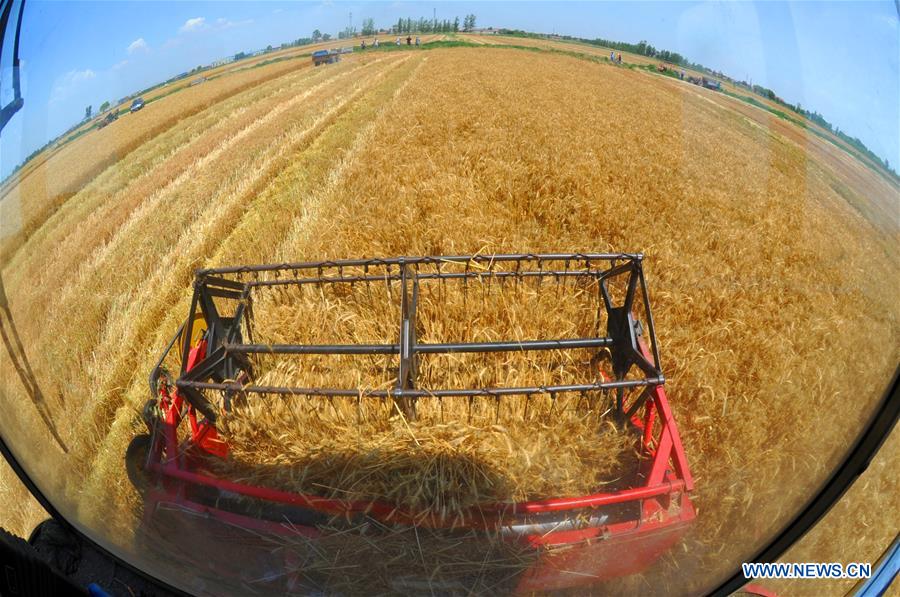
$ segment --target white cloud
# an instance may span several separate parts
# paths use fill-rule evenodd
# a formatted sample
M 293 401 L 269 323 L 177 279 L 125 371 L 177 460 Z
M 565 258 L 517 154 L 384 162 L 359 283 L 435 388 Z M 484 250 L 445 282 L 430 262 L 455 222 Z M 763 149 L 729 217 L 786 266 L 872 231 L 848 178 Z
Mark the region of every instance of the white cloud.
M 125 67 L 129 62 L 128 60 L 122 60 L 112 66 L 112 70 L 117 71 Z
M 149 51 L 149 46 L 143 38 L 138 38 L 130 44 L 127 48 L 127 53 L 130 55 L 136 52 L 145 52 Z
M 50 103 L 56 103 L 64 101 L 81 85 L 86 82 L 96 78 L 96 73 L 89 68 L 84 70 L 74 70 L 70 71 L 58 79 L 51 90 Z
M 254 22 L 253 19 L 249 19 L 238 21 L 233 21 L 223 18 L 218 18 L 215 23 L 217 29 L 229 29 L 241 26 L 252 24 Z
M 875 16 L 875 20 L 888 28 L 892 30 L 897 30 L 900 24 L 900 20 L 895 16 L 891 14 L 880 14 Z
M 204 17 L 195 17 L 187 20 L 182 26 L 179 30 L 182 33 L 186 33 L 190 32 L 199 31 L 208 28 L 206 21 Z

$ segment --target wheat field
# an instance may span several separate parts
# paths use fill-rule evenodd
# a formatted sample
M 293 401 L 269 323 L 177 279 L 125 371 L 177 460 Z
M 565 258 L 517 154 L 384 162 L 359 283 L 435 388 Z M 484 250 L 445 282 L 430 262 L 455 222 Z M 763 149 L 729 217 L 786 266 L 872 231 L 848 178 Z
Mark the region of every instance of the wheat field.
M 122 456 L 130 439 L 142 429 L 137 411 L 146 399 L 146 376 L 188 309 L 193 273 L 197 268 L 252 263 L 401 255 L 578 251 L 643 252 L 668 392 L 696 481 L 697 519 L 684 542 L 645 574 L 607 585 L 609 593 L 667 590 L 687 594 L 726 574 L 780 528 L 826 476 L 864 421 L 900 356 L 900 274 L 898 187 L 825 140 L 741 102 L 677 81 L 562 54 L 504 48 L 489 39 L 482 46 L 368 53 L 315 70 L 297 59 L 231 72 L 148 105 L 144 110 L 71 142 L 2 188 L 2 275 L 15 320 L 68 454 L 58 451 L 4 352 L 0 357 L 0 407 L 15 414 L 9 440 L 42 456 L 33 463 L 50 494 L 65 496 L 65 508 L 127 544 L 140 502 L 123 472 Z M 10 512 L 1 524 L 25 534 L 41 514 L 4 469 L 0 474 L 0 497 Z M 848 552 L 830 551 L 846 561 L 874 560 L 889 538 L 874 528 Z M 852 498 L 885 512 L 884 528 L 900 527 L 896 498 L 875 491 Z M 245 428 L 246 444 L 272 438 Z M 809 591 L 806 585 L 781 585 L 785 591 Z M 899 462 L 894 440 L 887 462 Z

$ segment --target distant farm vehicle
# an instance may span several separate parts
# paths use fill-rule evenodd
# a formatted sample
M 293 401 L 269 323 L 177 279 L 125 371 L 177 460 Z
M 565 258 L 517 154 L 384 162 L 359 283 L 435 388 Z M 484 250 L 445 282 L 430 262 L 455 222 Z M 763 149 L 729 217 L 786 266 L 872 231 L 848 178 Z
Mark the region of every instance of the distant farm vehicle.
M 206 77 L 198 77 L 190 82 L 188 85 L 192 87 L 203 83 L 208 79 Z
M 322 64 L 332 64 L 340 61 L 340 53 L 336 50 L 326 50 L 319 50 L 312 53 L 312 61 L 314 66 L 318 66 Z
M 114 121 L 118 119 L 119 115 L 118 111 L 114 109 L 108 112 L 98 123 L 97 128 L 101 129 L 112 123 Z
M 721 91 L 721 83 L 718 81 L 704 76 L 700 77 L 689 76 L 687 79 L 689 82 L 712 90 Z
M 130 107 L 130 112 L 134 113 L 142 109 L 145 105 L 145 101 L 141 97 L 137 97 L 139 98 L 134 99 Z

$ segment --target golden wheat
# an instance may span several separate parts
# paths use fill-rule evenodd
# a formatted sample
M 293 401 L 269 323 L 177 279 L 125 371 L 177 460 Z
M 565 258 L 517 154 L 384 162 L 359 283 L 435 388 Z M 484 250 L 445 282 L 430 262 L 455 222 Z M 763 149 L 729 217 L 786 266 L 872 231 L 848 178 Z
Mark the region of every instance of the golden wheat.
M 172 127 L 171 138 L 149 127 L 146 154 L 133 153 L 152 170 L 134 189 L 111 173 L 76 220 L 100 223 L 91 213 L 117 213 L 81 267 L 63 279 L 45 278 L 43 289 L 31 290 L 29 273 L 43 268 L 40 257 L 66 238 L 73 252 L 84 237 L 66 230 L 62 217 L 40 232 L 50 204 L 60 203 L 102 167 L 88 164 L 46 192 L 37 186 L 43 168 L 89 154 L 103 132 L 92 132 L 32 171 L 12 192 L 36 198 L 25 219 L 41 244 L 9 266 L 14 311 L 34 321 L 28 297 L 64 310 L 57 322 L 28 324 L 41 378 L 69 401 L 56 415 L 73 422 L 69 434 L 83 436 L 69 465 L 89 480 L 82 501 L 107 493 L 113 505 L 138 504 L 121 472 L 121 453 L 137 426 L 134 410 L 146 398 L 145 373 L 186 310 L 190 270 L 198 266 L 287 259 L 580 250 L 644 252 L 669 396 L 697 479 L 699 516 L 685 547 L 656 569 L 659 589 L 695 570 L 718 576 L 774 532 L 821 481 L 855 433 L 899 356 L 897 229 L 865 220 L 896 205 L 896 188 L 826 144 L 735 102 L 663 78 L 562 56 L 484 47 L 430 52 L 404 64 L 385 58 L 366 75 L 329 79 L 315 108 L 284 107 L 291 128 L 281 133 L 271 120 L 241 134 L 263 111 L 236 114 L 204 143 L 200 112 L 186 95 L 180 109 L 199 116 Z M 362 405 L 371 415 L 360 424 L 356 403 L 311 405 L 307 399 L 250 401 L 226 424 L 235 444 L 231 472 L 281 486 L 335 495 L 340 489 L 449 512 L 478 501 L 586 491 L 614 478 L 632 448 L 622 434 L 602 433 L 604 422 L 578 423 L 578 405 L 562 417 L 486 416 L 471 423 L 463 408 L 451 413 L 423 400 L 422 420 L 411 427 L 376 404 Z M 511 383 L 544 373 L 536 361 L 433 361 L 422 370 L 428 383 L 447 381 Z M 483 331 L 501 323 L 532 337 L 552 336 L 546 301 L 507 295 Z M 325 321 L 302 296 L 283 296 L 258 323 L 270 339 L 317 329 L 300 325 Z M 339 332 L 348 340 L 387 333 L 391 305 L 342 301 L 352 325 L 318 331 Z M 271 369 L 270 379 L 285 380 L 320 374 L 322 381 L 377 385 L 392 378 L 383 367 L 348 367 L 349 379 L 337 378 L 335 365 L 312 361 L 311 369 Z M 448 340 L 471 315 L 453 293 L 427 305 L 448 312 L 423 321 L 430 338 Z M 337 487 L 325 455 L 358 461 L 361 470 L 384 462 L 386 476 L 367 485 Z M 4 406 L 26 404 L 4 357 Z M 541 454 L 563 454 L 566 464 L 542 486 L 531 473 L 554 470 Z M 447 469 L 439 484 L 409 482 L 435 461 Z M 475 471 L 499 481 L 448 493 L 441 482 L 455 487 Z M 169 189 L 160 170 L 171 159 L 186 176 Z M 356 442 L 367 436 L 381 459 L 368 461 Z M 285 104 L 293 87 L 285 86 L 260 101 Z M 585 356 L 577 355 L 558 374 L 583 371 Z M 109 209 L 105 196 L 132 202 L 119 213 Z M 715 556 L 726 532 L 734 551 L 725 558 Z M 313 90 L 319 73 L 295 79 L 303 90 Z M 228 76 L 255 83 L 252 70 Z M 882 347 L 859 359 L 858 346 Z M 571 451 L 578 445 L 595 451 L 584 457 Z M 604 456 L 590 471 L 586 461 Z M 319 121 L 317 110 L 335 112 Z M 105 510 L 94 518 L 117 518 Z M 391 488 L 385 478 L 404 480 Z

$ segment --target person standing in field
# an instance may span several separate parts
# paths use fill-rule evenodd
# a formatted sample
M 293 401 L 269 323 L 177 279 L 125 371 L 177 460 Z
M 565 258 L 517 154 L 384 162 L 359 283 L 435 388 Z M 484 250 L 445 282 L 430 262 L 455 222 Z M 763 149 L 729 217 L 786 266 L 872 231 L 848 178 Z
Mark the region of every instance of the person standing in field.
M 401 45 L 401 37 L 398 36 L 396 40 L 396 45 L 399 46 Z
M 617 60 L 618 64 L 621 64 L 622 62 L 622 57 L 621 53 L 618 53 Z
M 364 50 L 366 49 L 366 44 L 365 40 L 362 40 L 361 43 L 361 49 Z
M 407 45 L 410 46 L 411 46 L 412 42 L 412 40 L 411 36 L 407 36 L 406 41 Z
M 614 51 L 611 51 L 610 54 L 610 60 L 611 62 L 615 62 L 615 55 Z
M 415 44 L 418 48 L 420 45 L 420 39 L 418 35 L 415 40 Z
M 375 38 L 374 41 L 373 45 L 375 48 L 379 47 L 379 42 L 377 38 Z

